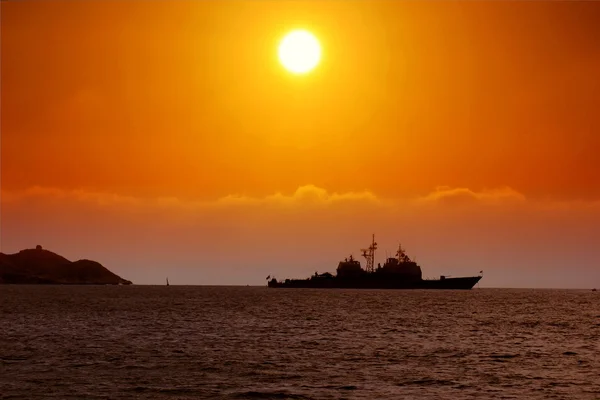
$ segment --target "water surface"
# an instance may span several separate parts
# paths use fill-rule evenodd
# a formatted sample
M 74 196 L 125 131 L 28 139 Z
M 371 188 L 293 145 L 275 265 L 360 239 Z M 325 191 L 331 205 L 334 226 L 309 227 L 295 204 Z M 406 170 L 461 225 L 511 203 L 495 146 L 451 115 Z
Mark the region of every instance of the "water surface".
M 252 287 L 52 286 L 0 286 L 0 398 L 215 399 L 434 399 L 445 398 L 600 399 L 600 293 L 590 291 L 477 289 L 470 291 L 424 291 L 273 289 Z

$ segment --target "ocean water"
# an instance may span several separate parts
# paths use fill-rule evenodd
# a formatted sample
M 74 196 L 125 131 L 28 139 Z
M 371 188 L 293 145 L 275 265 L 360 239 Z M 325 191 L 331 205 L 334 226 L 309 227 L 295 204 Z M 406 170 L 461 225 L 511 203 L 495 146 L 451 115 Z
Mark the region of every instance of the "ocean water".
M 600 292 L 559 290 L 522 290 L 476 289 L 469 291 L 416 291 L 271 289 L 255 287 L 168 287 L 0 286 L 0 398 L 155 399 L 530 399 L 600 399 Z

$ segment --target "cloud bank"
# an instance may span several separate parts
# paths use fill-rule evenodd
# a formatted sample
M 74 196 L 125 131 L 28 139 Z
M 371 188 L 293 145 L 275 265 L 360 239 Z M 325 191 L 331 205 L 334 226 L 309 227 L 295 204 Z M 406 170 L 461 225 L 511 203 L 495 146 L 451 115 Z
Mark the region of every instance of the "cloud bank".
M 47 201 L 72 201 L 106 207 L 123 206 L 162 208 L 203 209 L 214 207 L 265 206 L 288 207 L 319 207 L 334 206 L 342 204 L 361 204 L 384 207 L 400 203 L 427 204 L 461 205 L 521 203 L 527 201 L 524 195 L 508 187 L 481 191 L 477 192 L 466 188 L 453 188 L 445 186 L 441 186 L 425 196 L 413 198 L 381 199 L 373 193 L 367 190 L 358 192 L 330 193 L 325 189 L 309 184 L 299 187 L 294 193 L 286 194 L 279 192 L 261 197 L 253 197 L 239 194 L 229 195 L 210 201 L 187 200 L 174 197 L 163 197 L 149 198 L 119 195 L 120 194 L 86 190 L 67 190 L 37 186 L 21 191 L 2 191 L 2 203 L 9 203 L 25 202 L 37 199 Z

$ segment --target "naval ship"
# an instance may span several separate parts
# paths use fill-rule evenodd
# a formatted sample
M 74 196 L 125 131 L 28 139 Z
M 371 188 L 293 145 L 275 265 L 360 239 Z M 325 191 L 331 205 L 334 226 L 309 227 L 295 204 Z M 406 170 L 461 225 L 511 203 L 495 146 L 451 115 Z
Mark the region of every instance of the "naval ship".
M 375 268 L 375 252 L 377 248 L 374 234 L 369 248 L 361 249 L 362 256 L 366 259 L 366 269 L 362 268 L 360 262 L 351 256 L 339 262 L 335 276 L 327 272 L 320 274 L 316 273 L 308 279 L 286 279 L 282 281 L 267 276 L 268 287 L 273 288 L 341 288 L 364 289 L 461 289 L 465 290 L 472 289 L 482 278 L 482 270 L 478 276 L 466 277 L 452 277 L 442 276 L 438 279 L 423 279 L 420 266 L 408 256 L 400 244 L 395 256 L 387 258 L 383 266 L 379 264 Z

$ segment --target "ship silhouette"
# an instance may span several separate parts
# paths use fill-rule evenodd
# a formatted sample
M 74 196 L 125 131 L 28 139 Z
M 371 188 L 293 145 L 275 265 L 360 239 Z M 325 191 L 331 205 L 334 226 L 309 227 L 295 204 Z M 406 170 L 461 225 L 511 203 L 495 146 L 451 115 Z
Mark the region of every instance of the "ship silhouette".
M 362 268 L 361 263 L 352 256 L 339 262 L 335 276 L 328 272 L 321 274 L 316 273 L 308 279 L 287 279 L 280 281 L 270 276 L 267 277 L 269 288 L 345 288 L 368 289 L 461 289 L 465 290 L 472 289 L 482 278 L 482 270 L 478 276 L 466 277 L 452 277 L 442 276 L 438 279 L 423 279 L 420 266 L 406 254 L 405 250 L 399 245 L 396 256 L 387 258 L 383 266 L 379 265 L 375 268 L 375 252 L 378 248 L 373 234 L 372 242 L 368 248 L 361 250 L 362 255 L 366 260 L 366 268 Z

